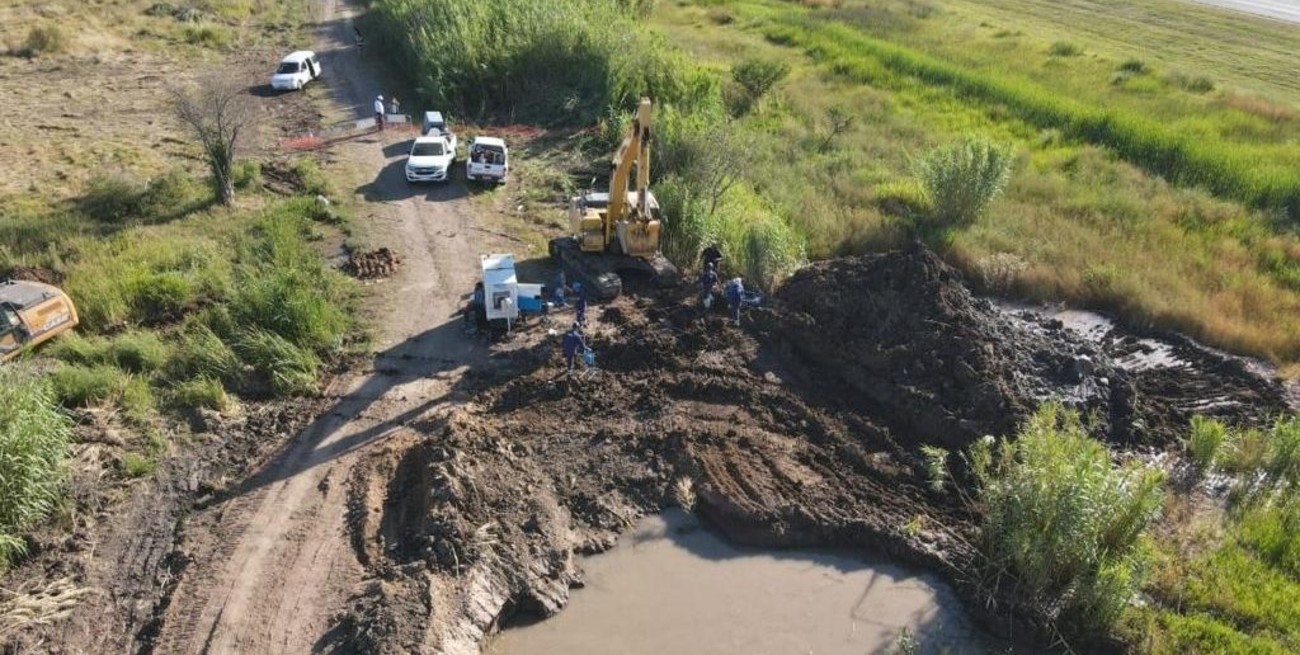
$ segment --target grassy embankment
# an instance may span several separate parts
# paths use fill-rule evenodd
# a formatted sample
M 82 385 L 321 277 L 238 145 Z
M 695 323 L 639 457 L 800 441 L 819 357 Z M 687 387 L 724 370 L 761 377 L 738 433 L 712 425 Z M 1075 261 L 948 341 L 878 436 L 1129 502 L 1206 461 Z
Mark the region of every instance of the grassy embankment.
M 68 412 L 82 413 L 113 432 L 104 439 L 103 457 L 116 480 L 149 474 L 185 431 L 185 419 L 202 410 L 234 410 L 240 399 L 263 399 L 311 392 L 327 362 L 357 340 L 353 285 L 326 265 L 317 242 L 336 237 L 343 226 L 339 213 L 317 206 L 313 194 L 330 192 L 320 169 L 305 159 L 294 168 L 308 195 L 287 199 L 262 193 L 258 166 L 248 161 L 239 167 L 239 201 L 234 208 L 214 207 L 210 186 L 190 172 L 203 169 L 183 132 L 168 124 L 165 87 L 120 87 L 115 95 L 95 86 L 84 92 L 102 94 L 95 107 L 106 130 L 15 129 L 4 134 L 6 145 L 34 154 L 15 158 L 31 188 L 0 195 L 0 275 L 49 278 L 69 293 L 80 312 L 81 327 L 18 362 L 5 365 L 8 398 L 0 419 L 0 456 L 6 487 L 0 498 L 0 572 L 24 549 L 21 536 L 53 508 L 66 507 Z M 53 70 L 84 70 L 69 97 L 77 101 L 93 71 L 128 77 L 186 70 L 196 61 L 219 62 L 244 55 L 234 48 L 281 49 L 296 39 L 305 3 L 265 3 L 211 2 L 181 10 L 161 3 L 123 3 L 108 9 L 45 6 L 38 17 L 25 7 L 4 8 L 22 20 L 22 30 L 43 33 L 28 65 L 13 57 L 0 62 L 10 74 L 4 86 L 38 85 Z M 59 115 L 24 114 L 20 120 L 59 121 Z M 151 128 L 136 113 L 144 107 L 155 118 Z M 82 11 L 94 14 L 87 21 L 67 20 Z M 53 161 L 40 156 L 49 149 L 61 153 Z M 221 37 L 188 38 L 196 30 Z M 6 38 L 19 27 L 6 22 Z
M 1161 68 L 1159 57 L 1109 41 L 1098 55 L 1088 41 L 1066 42 L 1061 27 L 1041 30 L 1033 15 L 1000 23 L 918 2 L 845 2 L 840 10 L 809 10 L 795 3 L 758 1 L 663 5 L 656 23 L 696 59 L 725 77 L 735 64 L 753 58 L 775 58 L 792 64 L 790 76 L 761 106 L 739 119 L 751 162 L 746 175 L 773 210 L 807 236 L 812 258 L 883 248 L 902 239 L 910 212 L 922 211 L 913 182 L 913 161 L 928 149 L 976 133 L 1015 146 L 1020 160 L 1007 192 L 980 223 L 950 236 L 948 257 L 997 291 L 1112 309 L 1132 323 L 1178 329 L 1220 346 L 1293 363 L 1300 354 L 1300 247 L 1284 209 L 1297 185 L 1294 144 L 1300 132 L 1293 87 L 1276 85 L 1273 98 L 1241 91 L 1212 80 L 1241 78 L 1220 73 L 1251 57 L 1243 44 L 1224 44 L 1231 54 L 1219 68 L 1197 71 Z M 851 129 L 831 135 L 831 109 L 852 115 Z M 1259 37 L 1281 42 L 1284 32 L 1270 28 Z M 1141 34 L 1143 23 L 1126 23 L 1127 34 Z
M 1139 652 L 1160 654 L 1203 653 L 1293 653 L 1300 649 L 1300 523 L 1300 418 L 1281 421 L 1269 431 L 1230 431 L 1211 421 L 1197 421 L 1189 440 L 1189 459 L 1199 465 L 1201 473 L 1212 472 L 1231 481 L 1225 510 L 1193 498 L 1170 497 L 1164 522 L 1155 532 L 1156 556 L 1146 588 L 1150 603 L 1130 608 L 1119 630 Z

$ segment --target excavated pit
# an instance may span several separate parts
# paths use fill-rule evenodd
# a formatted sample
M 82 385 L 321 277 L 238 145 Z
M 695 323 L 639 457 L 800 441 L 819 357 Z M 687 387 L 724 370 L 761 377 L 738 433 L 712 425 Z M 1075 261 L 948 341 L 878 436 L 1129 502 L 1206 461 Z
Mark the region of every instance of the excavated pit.
M 1040 401 L 1056 398 L 1097 415 L 1099 435 L 1121 446 L 1165 447 L 1177 443 L 1192 412 L 1208 409 L 1232 423 L 1261 424 L 1286 408 L 1281 388 L 1234 360 L 1182 341 L 1177 347 L 1183 366 L 1140 368 L 1124 364 L 1125 338 L 1088 339 L 1049 316 L 1001 309 L 971 295 L 953 270 L 926 250 L 915 250 L 820 263 L 794 275 L 768 307 L 748 313 L 740 330 L 692 306 L 689 290 L 618 300 L 598 311 L 589 338 L 604 372 L 585 382 L 563 381 L 556 342 L 535 328 L 496 348 L 494 372 L 480 374 L 476 402 L 389 441 L 353 472 L 351 525 L 359 558 L 374 573 L 374 583 L 357 596 L 339 638 L 360 652 L 477 653 L 485 637 L 513 614 L 548 616 L 559 611 L 582 576 L 573 556 L 605 551 L 643 516 L 683 504 L 683 487 L 691 487 L 695 513 L 735 543 L 769 547 L 848 547 L 921 566 L 944 576 L 964 595 L 974 518 L 953 500 L 928 490 L 919 447 L 928 443 L 957 448 L 985 434 L 1008 434 Z M 1022 636 L 1038 629 L 1001 611 L 967 603 L 972 612 Z M 1197 394 L 1213 394 L 1210 405 L 1195 403 Z

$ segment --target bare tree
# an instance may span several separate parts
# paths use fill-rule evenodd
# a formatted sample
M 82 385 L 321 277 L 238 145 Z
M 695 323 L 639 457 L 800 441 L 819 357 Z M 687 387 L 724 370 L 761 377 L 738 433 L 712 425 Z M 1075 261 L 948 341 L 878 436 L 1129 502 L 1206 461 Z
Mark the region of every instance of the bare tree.
M 710 126 L 698 140 L 701 150 L 694 163 L 693 177 L 697 180 L 704 194 L 708 197 L 710 204 L 709 214 L 715 213 L 719 203 L 728 191 L 743 179 L 751 156 L 747 150 L 748 146 L 744 143 L 736 125 L 728 121 Z
M 199 140 L 212 175 L 212 182 L 218 202 L 229 206 L 234 198 L 233 166 L 247 133 L 253 128 L 256 111 L 246 87 L 234 75 L 214 75 L 189 88 L 174 87 L 171 91 L 171 107 L 174 114 Z

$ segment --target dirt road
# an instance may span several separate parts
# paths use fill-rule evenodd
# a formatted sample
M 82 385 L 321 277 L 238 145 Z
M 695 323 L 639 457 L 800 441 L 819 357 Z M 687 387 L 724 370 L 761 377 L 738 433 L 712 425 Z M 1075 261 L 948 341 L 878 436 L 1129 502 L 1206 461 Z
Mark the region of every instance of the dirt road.
M 399 137 L 362 139 L 339 147 L 337 155 L 360 168 L 378 171 L 377 179 L 363 191 L 371 204 L 363 210 L 377 238 L 400 251 L 404 265 L 374 305 L 380 352 L 372 370 L 336 379 L 327 393 L 337 401 L 267 467 L 190 520 L 182 540 L 188 559 L 151 650 L 158 653 L 295 653 L 316 651 L 363 575 L 345 529 L 347 475 L 359 451 L 404 430 L 404 425 L 445 408 L 462 367 L 476 363 L 474 351 L 452 317 L 460 302 L 460 292 L 472 286 L 477 251 L 465 189 L 460 181 L 417 195 L 402 178 Z M 352 45 L 351 8 L 335 0 L 326 0 L 317 51 L 321 53 L 332 101 L 364 117 L 377 89 L 371 61 Z
M 1190 0 L 1197 3 L 1253 14 L 1285 22 L 1300 24 L 1300 1 L 1294 0 Z

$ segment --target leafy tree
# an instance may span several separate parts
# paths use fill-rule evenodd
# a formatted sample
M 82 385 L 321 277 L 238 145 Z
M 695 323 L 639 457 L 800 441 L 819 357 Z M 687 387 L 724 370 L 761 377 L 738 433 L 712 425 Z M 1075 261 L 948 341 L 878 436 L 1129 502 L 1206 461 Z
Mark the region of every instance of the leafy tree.
M 732 79 L 746 90 L 752 103 L 756 103 L 783 79 L 788 75 L 790 69 L 788 64 L 778 60 L 750 58 L 736 64 L 732 69 Z

